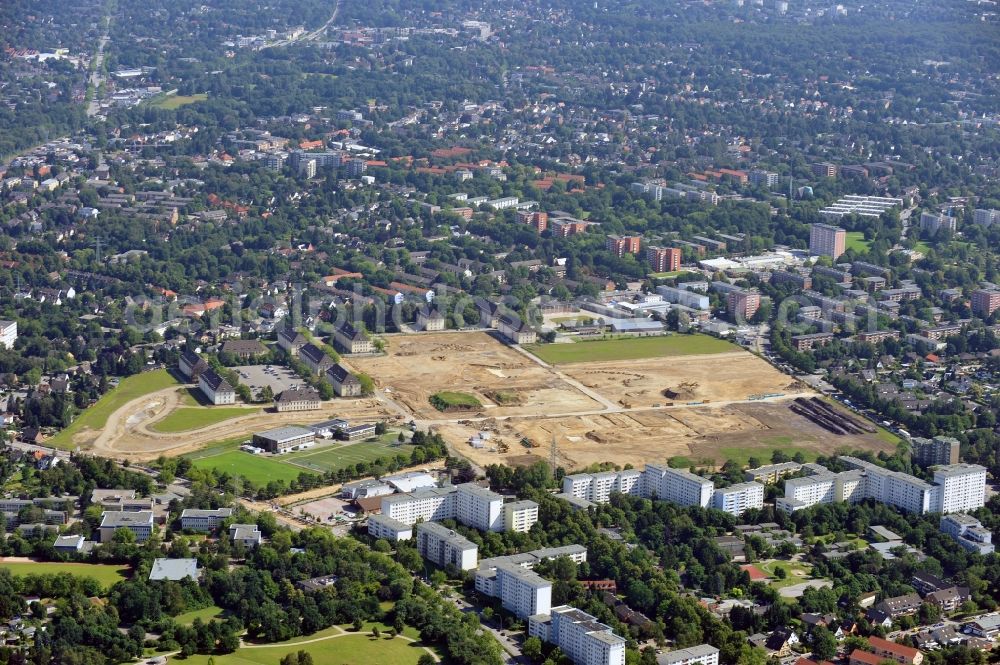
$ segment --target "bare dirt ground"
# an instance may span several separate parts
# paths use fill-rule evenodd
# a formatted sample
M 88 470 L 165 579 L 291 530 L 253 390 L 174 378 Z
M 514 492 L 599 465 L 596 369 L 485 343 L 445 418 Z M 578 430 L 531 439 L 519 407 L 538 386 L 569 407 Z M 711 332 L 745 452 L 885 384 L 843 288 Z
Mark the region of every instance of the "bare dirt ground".
M 627 407 L 652 406 L 672 402 L 745 400 L 755 394 L 792 392 L 803 388 L 796 380 L 778 371 L 765 361 L 749 353 L 739 351 L 712 355 L 684 356 L 567 365 L 559 369 L 583 385 L 604 395 L 611 401 Z
M 500 343 L 486 333 L 444 333 L 440 334 L 390 337 L 385 356 L 346 359 L 346 364 L 371 376 L 379 387 L 420 419 L 432 419 L 444 417 L 428 402 L 430 395 L 443 390 L 464 392 L 476 396 L 485 407 L 469 413 L 496 416 L 571 413 L 601 408 L 599 403 L 549 369 L 543 367 L 529 358 Z M 488 393 L 499 390 L 512 395 L 515 404 L 498 405 Z
M 250 434 L 257 431 L 286 424 L 320 421 L 336 417 L 363 422 L 385 419 L 389 416 L 388 411 L 374 399 L 338 400 L 324 403 L 320 409 L 311 411 L 278 413 L 263 410 L 258 406 L 247 406 L 247 415 L 227 420 L 192 431 L 177 433 L 164 433 L 153 430 L 152 426 L 184 403 L 182 399 L 187 387 L 172 387 L 132 400 L 110 415 L 102 431 L 83 430 L 74 437 L 74 443 L 96 454 L 111 457 L 127 457 L 138 460 L 155 458 L 161 454 L 180 455 L 197 449 L 207 444 Z
M 784 402 L 732 403 L 726 406 L 687 406 L 561 418 L 511 418 L 503 420 L 467 423 L 445 423 L 433 426 L 454 446 L 456 451 L 481 466 L 497 463 L 523 465 L 549 459 L 552 437 L 556 437 L 558 463 L 568 469 L 577 469 L 601 462 L 639 465 L 651 462 L 665 462 L 669 457 L 684 456 L 693 461 L 712 460 L 719 465 L 728 458 L 754 455 L 768 460 L 773 449 L 799 450 L 828 455 L 841 448 L 876 450 L 889 450 L 893 447 L 875 436 L 837 436 L 790 411 Z M 487 448 L 475 450 L 465 442 L 479 430 L 494 432 Z M 521 444 L 524 437 L 538 446 L 530 449 Z M 503 453 L 501 443 L 506 444 L 507 452 Z

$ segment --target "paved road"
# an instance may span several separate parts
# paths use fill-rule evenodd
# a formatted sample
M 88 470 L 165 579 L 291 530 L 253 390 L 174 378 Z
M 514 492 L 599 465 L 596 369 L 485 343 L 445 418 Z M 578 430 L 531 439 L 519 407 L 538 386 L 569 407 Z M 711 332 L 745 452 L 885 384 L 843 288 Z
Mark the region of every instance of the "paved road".
M 89 117 L 92 117 L 98 113 L 99 109 L 99 101 L 97 97 L 99 89 L 103 82 L 103 65 L 105 54 L 105 49 L 109 40 L 110 18 L 107 30 L 100 40 L 93 64 L 90 80 L 90 85 L 93 86 L 94 96 L 88 104 L 86 112 Z

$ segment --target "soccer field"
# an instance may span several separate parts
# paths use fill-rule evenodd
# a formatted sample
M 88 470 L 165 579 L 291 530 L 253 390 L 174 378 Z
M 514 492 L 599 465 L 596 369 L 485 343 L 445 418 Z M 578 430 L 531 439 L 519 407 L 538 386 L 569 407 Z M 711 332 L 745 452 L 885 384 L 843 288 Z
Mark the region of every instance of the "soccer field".
M 358 442 L 341 445 L 335 443 L 333 447 L 325 447 L 317 451 L 307 451 L 300 453 L 291 453 L 283 458 L 287 464 L 313 471 L 322 472 L 333 471 L 352 466 L 360 462 L 370 462 L 380 457 L 392 457 L 401 452 L 409 452 L 406 446 L 397 443 L 395 431 L 383 436 L 378 442 Z
M 672 356 L 715 354 L 738 350 L 731 342 L 704 335 L 679 335 L 611 339 L 568 343 L 525 345 L 525 349 L 545 362 L 555 364 L 625 360 Z
M 63 448 L 73 448 L 73 435 L 84 429 L 98 430 L 104 427 L 110 415 L 125 404 L 144 395 L 174 386 L 180 385 L 175 377 L 164 369 L 145 372 L 125 378 L 118 385 L 103 396 L 92 406 L 84 410 L 69 426 L 46 441 L 46 445 Z
M 296 479 L 307 468 L 298 468 L 276 458 L 268 456 L 256 455 L 240 450 L 229 450 L 216 455 L 203 457 L 193 460 L 193 467 L 201 469 L 213 469 L 219 472 L 227 472 L 234 475 L 240 475 L 257 485 L 265 485 L 272 480 L 289 481 Z

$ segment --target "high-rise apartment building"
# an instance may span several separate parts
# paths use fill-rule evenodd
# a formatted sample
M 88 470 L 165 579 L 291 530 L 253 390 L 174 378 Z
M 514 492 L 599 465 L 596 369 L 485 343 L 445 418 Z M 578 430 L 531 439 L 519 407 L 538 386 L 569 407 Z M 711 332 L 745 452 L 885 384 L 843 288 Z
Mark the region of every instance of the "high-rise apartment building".
M 979 316 L 986 318 L 990 317 L 997 309 L 1000 309 L 1000 289 L 990 288 L 992 289 L 978 289 L 972 292 L 971 297 L 971 307 L 973 312 Z
M 828 256 L 836 259 L 846 251 L 846 231 L 836 226 L 816 223 L 810 226 L 810 253 L 819 256 Z
M 611 235 L 607 237 L 606 244 L 606 249 L 619 258 L 623 257 L 626 254 L 632 254 L 636 255 L 640 253 L 641 243 L 641 236 L 633 236 L 627 235 L 625 236 Z
M 671 248 L 649 247 L 647 250 L 647 260 L 652 271 L 657 273 L 672 272 L 680 270 L 682 255 L 682 251 L 678 248 Z

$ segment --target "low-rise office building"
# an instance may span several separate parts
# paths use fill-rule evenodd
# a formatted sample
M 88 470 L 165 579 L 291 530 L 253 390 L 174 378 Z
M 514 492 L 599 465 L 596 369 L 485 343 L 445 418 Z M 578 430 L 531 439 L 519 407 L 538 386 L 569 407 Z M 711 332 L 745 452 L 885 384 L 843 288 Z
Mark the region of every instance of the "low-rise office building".
M 232 508 L 219 508 L 217 509 L 186 509 L 182 511 L 181 518 L 181 529 L 205 532 L 213 531 L 222 525 L 225 520 L 232 516 Z

